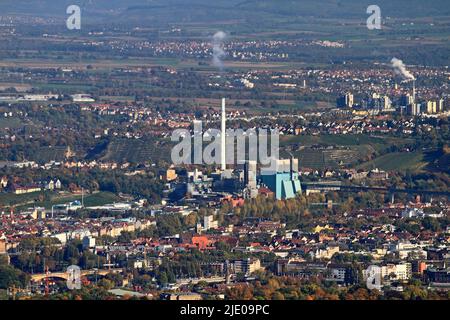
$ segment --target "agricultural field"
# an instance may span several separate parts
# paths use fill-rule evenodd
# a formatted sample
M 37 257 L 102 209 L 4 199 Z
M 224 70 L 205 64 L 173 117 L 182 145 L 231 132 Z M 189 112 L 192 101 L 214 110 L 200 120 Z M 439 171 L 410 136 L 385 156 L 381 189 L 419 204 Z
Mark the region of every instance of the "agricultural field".
M 424 153 L 420 152 L 396 152 L 390 153 L 381 156 L 363 164 L 357 167 L 359 169 L 365 169 L 365 170 L 378 168 L 387 171 L 396 171 L 411 170 L 415 171 L 424 168 L 427 164 L 424 157 Z
M 56 146 L 52 147 L 41 147 L 27 157 L 31 160 L 35 161 L 38 163 L 46 163 L 52 161 L 60 161 L 64 160 L 67 147 L 59 146 Z
M 106 161 L 114 161 L 118 163 L 130 162 L 134 163 L 155 162 L 162 159 L 169 160 L 170 158 L 170 148 L 158 142 L 151 140 L 116 139 L 109 143 L 103 156 L 99 160 Z
M 399 146 L 406 145 L 414 141 L 411 139 L 402 139 L 394 137 L 373 136 L 361 134 L 355 135 L 331 135 L 281 137 L 281 147 L 290 149 L 293 154 L 299 158 L 299 163 L 300 167 L 319 169 L 329 168 L 333 169 L 345 167 L 355 164 L 364 160 L 368 155 L 385 150 L 394 145 Z M 413 162 L 410 161 L 405 163 L 405 167 L 412 168 Z M 367 167 L 371 168 L 379 163 L 367 163 Z M 361 164 L 361 169 L 365 166 Z

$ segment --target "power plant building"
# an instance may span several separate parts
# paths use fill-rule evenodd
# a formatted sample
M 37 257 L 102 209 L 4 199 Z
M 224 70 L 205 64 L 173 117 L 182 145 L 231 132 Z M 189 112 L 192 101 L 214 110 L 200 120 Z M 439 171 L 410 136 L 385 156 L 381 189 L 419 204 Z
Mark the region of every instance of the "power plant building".
M 298 177 L 298 159 L 291 158 L 293 159 L 279 160 L 275 160 L 275 168 L 267 168 L 261 169 L 261 179 L 262 183 L 266 185 L 270 190 L 274 192 L 277 200 L 288 199 L 295 198 L 297 194 L 302 192 L 300 181 Z

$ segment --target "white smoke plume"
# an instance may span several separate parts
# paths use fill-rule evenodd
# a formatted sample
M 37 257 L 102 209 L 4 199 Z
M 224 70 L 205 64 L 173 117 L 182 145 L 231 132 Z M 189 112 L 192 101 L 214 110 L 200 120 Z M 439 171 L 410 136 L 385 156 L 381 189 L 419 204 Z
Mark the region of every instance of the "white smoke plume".
M 226 32 L 220 31 L 219 31 L 214 34 L 212 41 L 213 51 L 213 65 L 217 67 L 221 70 L 223 70 L 224 65 L 222 59 L 226 54 L 223 48 L 223 43 L 227 36 Z
M 402 60 L 398 59 L 394 57 L 391 61 L 392 66 L 396 75 L 400 76 L 406 81 L 411 81 L 415 80 L 415 78 L 413 74 L 409 71 L 406 68 Z

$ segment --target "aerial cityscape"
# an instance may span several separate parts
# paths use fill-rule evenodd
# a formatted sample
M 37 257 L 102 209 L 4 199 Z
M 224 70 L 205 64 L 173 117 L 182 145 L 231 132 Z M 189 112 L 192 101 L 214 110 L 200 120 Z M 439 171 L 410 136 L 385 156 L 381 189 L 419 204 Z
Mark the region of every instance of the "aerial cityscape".
M 321 5 L 311 0 L 214 0 L 59 0 L 15 1 L 0 1 L 0 300 L 172 300 L 176 301 L 233 300 L 450 300 L 450 70 L 450 6 L 448 1 L 323 0 Z

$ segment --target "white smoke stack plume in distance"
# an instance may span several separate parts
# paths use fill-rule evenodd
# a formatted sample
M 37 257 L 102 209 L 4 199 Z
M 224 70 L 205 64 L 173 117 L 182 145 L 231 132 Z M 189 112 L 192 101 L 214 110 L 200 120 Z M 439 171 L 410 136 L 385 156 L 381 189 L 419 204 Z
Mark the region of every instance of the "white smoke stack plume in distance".
M 414 81 L 415 79 L 414 75 L 409 71 L 407 70 L 405 65 L 404 65 L 403 61 L 394 57 L 391 61 L 391 63 L 395 73 L 399 76 L 403 78 L 403 80 L 408 81 Z
M 226 54 L 223 48 L 223 43 L 227 36 L 226 32 L 220 31 L 219 31 L 214 34 L 212 42 L 213 52 L 213 65 L 220 69 L 221 70 L 223 70 L 224 66 L 222 59 L 226 56 Z

